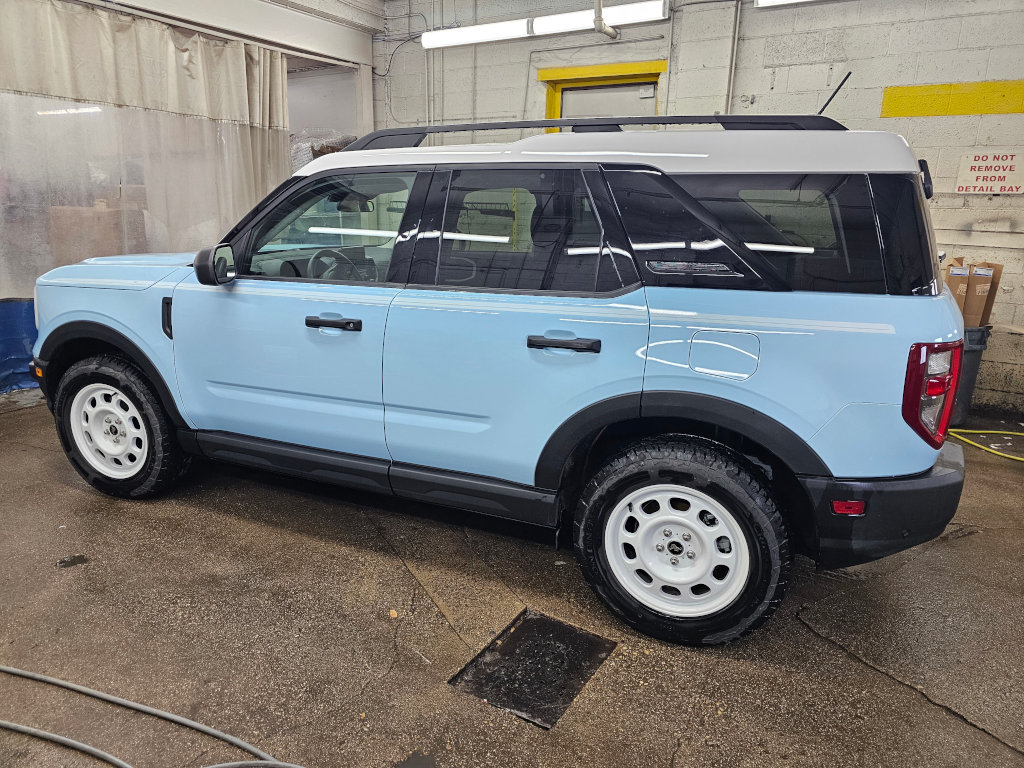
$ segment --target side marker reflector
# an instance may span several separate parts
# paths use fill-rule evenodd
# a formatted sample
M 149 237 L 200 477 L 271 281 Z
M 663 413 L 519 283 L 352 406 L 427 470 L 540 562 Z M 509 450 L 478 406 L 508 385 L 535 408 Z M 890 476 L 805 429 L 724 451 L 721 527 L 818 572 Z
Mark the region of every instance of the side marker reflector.
M 834 514 L 849 516 L 861 516 L 865 514 L 865 501 L 832 501 L 832 507 Z

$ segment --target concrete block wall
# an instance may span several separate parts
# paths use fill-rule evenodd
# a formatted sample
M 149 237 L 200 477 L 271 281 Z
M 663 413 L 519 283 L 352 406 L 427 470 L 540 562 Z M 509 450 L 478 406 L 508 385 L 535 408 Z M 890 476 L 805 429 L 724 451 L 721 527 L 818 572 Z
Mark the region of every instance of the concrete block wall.
M 375 71 L 388 75 L 374 78 L 375 118 L 378 126 L 544 117 L 545 85 L 537 81 L 538 68 L 667 59 L 670 67 L 658 85 L 659 114 L 751 113 L 816 113 L 849 70 L 853 75 L 825 113 L 856 129 L 900 132 L 932 169 L 936 193 L 930 205 L 938 243 L 949 256 L 963 257 L 965 262 L 996 261 L 1005 265 L 992 319 L 995 328 L 975 398 L 991 408 L 1024 412 L 1024 364 L 1024 345 L 1013 340 L 1024 333 L 1024 195 L 956 195 L 954 182 L 961 156 L 973 152 L 1024 153 L 1024 113 L 902 118 L 880 118 L 883 92 L 887 86 L 1024 78 L 1024 4 L 1019 0 L 828 0 L 811 4 L 758 9 L 751 0 L 740 0 L 734 69 L 730 67 L 737 14 L 735 0 L 675 0 L 669 21 L 626 27 L 615 42 L 589 32 L 427 51 L 415 40 L 400 42 L 425 28 L 480 23 L 585 8 L 586 0 L 571 4 L 541 0 L 457 0 L 440 4 L 426 0 L 386 0 L 387 37 L 374 45 Z M 504 137 L 489 134 L 486 140 L 516 139 L 519 131 Z

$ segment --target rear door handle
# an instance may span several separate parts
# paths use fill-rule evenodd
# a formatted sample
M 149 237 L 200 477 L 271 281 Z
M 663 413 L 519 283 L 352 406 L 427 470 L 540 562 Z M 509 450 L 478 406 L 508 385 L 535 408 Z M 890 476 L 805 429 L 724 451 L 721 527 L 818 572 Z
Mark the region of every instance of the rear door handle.
M 305 326 L 311 328 L 334 328 L 346 331 L 353 331 L 357 332 L 362 330 L 362 323 L 361 319 L 342 318 L 326 318 L 315 316 L 307 316 L 305 319 Z
M 568 349 L 582 352 L 599 353 L 601 350 L 601 340 L 581 338 L 573 339 L 555 339 L 537 335 L 532 335 L 527 337 L 527 347 L 535 349 L 551 348 L 562 349 Z

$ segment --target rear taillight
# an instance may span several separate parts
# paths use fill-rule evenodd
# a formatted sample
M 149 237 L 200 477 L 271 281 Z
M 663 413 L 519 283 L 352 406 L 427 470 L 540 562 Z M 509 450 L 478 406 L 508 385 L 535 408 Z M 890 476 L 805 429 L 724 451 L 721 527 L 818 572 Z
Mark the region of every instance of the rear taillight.
M 941 447 L 946 437 L 960 371 L 963 348 L 963 341 L 915 344 L 911 346 L 906 375 L 902 411 L 905 421 L 927 442 L 934 448 Z

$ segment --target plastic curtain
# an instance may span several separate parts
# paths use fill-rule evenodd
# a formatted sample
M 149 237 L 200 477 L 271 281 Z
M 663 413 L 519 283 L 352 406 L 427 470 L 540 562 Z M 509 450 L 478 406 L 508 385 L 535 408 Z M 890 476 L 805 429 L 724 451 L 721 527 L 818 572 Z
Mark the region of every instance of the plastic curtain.
M 126 253 L 194 251 L 215 243 L 251 207 L 290 173 L 285 60 L 280 53 L 237 41 L 216 40 L 145 19 L 61 0 L 5 0 L 4 20 L 0 25 L 0 299 L 19 299 L 0 308 L 0 391 L 24 385 L 35 331 L 30 300 L 36 278 L 52 268 L 91 257 Z

